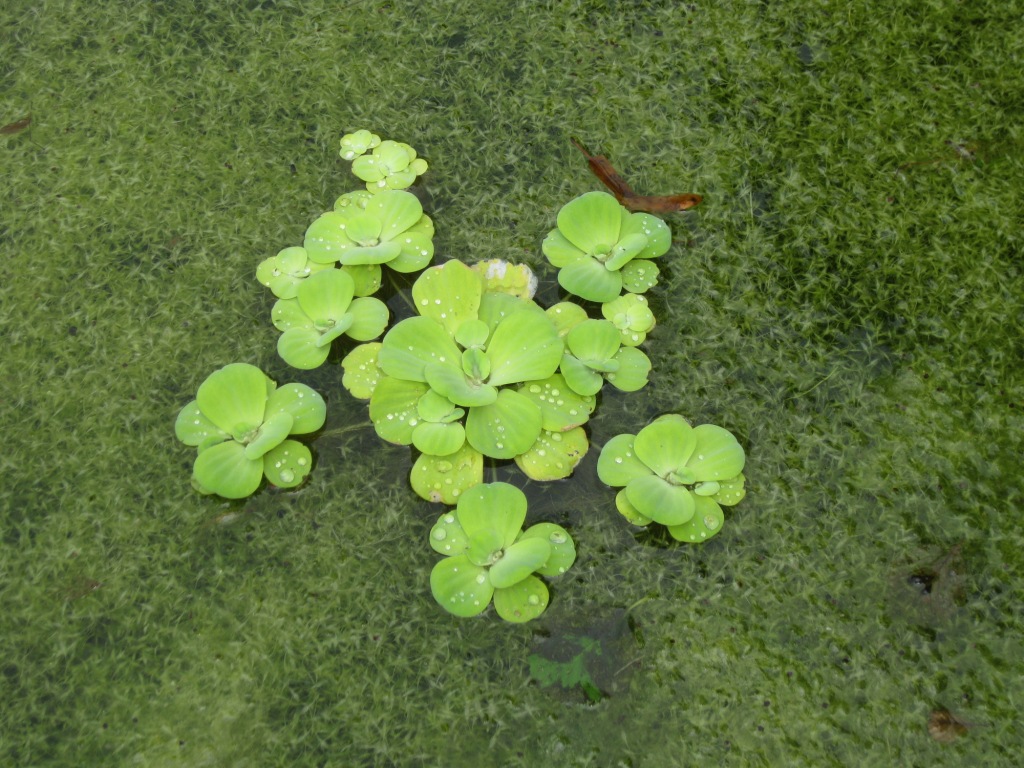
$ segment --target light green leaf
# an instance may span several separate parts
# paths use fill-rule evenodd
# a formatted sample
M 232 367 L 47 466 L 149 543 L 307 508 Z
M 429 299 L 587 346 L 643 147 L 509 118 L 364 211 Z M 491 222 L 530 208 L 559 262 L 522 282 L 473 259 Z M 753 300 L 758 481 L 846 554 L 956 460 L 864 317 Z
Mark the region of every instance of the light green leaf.
M 413 429 L 418 422 L 417 402 L 429 389 L 425 383 L 409 381 L 385 376 L 378 381 L 370 399 L 369 414 L 378 435 L 386 441 L 402 445 L 411 444 Z
M 181 409 L 175 423 L 175 433 L 178 439 L 187 445 L 198 446 L 207 441 L 211 441 L 210 445 L 220 441 L 231 439 L 231 435 L 221 430 L 209 419 L 202 413 L 195 399 Z
M 599 479 L 605 484 L 616 487 L 625 486 L 633 479 L 651 475 L 653 470 L 635 455 L 634 448 L 635 436 L 630 434 L 621 434 L 612 438 L 605 443 L 598 460 L 597 471 Z
M 385 374 L 398 378 L 416 381 L 426 381 L 424 369 L 428 363 L 439 363 L 454 366 L 461 366 L 461 352 L 443 325 L 428 317 L 412 317 L 401 321 L 386 334 L 378 358 L 378 363 Z
M 354 320 L 345 333 L 351 338 L 357 341 L 368 341 L 381 335 L 386 327 L 389 319 L 389 313 L 386 305 L 381 301 L 372 297 L 353 299 L 349 309 Z
M 442 514 L 431 530 L 429 538 L 431 547 L 440 554 L 450 556 L 461 554 L 469 547 L 469 540 L 461 526 L 456 515 L 450 511 Z
M 251 438 L 245 446 L 244 454 L 246 459 L 251 460 L 261 459 L 269 451 L 282 443 L 289 434 L 294 423 L 294 419 L 291 414 L 285 411 L 276 411 L 266 417 L 259 429 L 252 433 Z
M 367 400 L 371 397 L 382 373 L 377 365 L 377 356 L 381 345 L 378 341 L 356 346 L 350 353 L 343 358 L 342 365 L 344 372 L 342 380 L 343 385 L 354 398 Z
M 413 489 L 420 497 L 428 501 L 455 504 L 461 495 L 468 489 L 482 483 L 483 475 L 483 456 L 468 444 L 454 454 L 443 457 L 421 454 L 414 463 L 410 478 Z
M 596 405 L 596 399 L 592 396 L 581 395 L 570 388 L 561 374 L 555 374 L 545 379 L 526 382 L 518 389 L 519 393 L 529 398 L 542 409 L 542 428 L 554 432 L 564 432 L 587 422 Z
M 412 443 L 421 453 L 439 456 L 447 456 L 461 449 L 465 441 L 465 430 L 461 423 L 457 422 L 447 423 L 421 422 L 414 427 L 412 434 Z
M 293 327 L 285 331 L 278 339 L 277 348 L 279 355 L 285 362 L 293 367 L 303 370 L 310 370 L 318 367 L 326 361 L 330 351 L 330 344 L 320 344 L 323 337 L 321 333 L 311 328 L 297 328 Z
M 281 488 L 294 488 L 300 485 L 308 475 L 312 468 L 312 455 L 308 447 L 296 440 L 286 440 L 263 456 L 263 471 L 268 480 L 274 485 Z
M 485 610 L 490 603 L 494 590 L 487 577 L 487 569 L 474 565 L 464 554 L 444 558 L 433 567 L 430 578 L 431 591 L 436 601 L 447 611 L 457 616 L 468 617 L 477 615 Z
M 636 391 L 644 387 L 648 382 L 648 378 L 651 368 L 650 359 L 642 351 L 632 347 L 622 347 L 611 361 L 618 364 L 617 370 L 609 372 L 605 376 L 609 383 L 621 391 L 630 392 Z
M 237 437 L 257 427 L 263 421 L 267 399 L 276 386 L 261 370 L 252 365 L 241 363 L 231 363 L 210 374 L 198 389 L 196 400 L 202 413 L 221 430 Z
M 546 314 L 538 309 L 524 309 L 507 317 L 497 325 L 487 345 L 486 352 L 491 364 L 491 371 L 488 382 L 495 386 L 535 379 L 543 379 L 555 373 L 562 358 L 563 344 L 553 323 Z
M 572 355 L 567 353 L 563 356 L 560 366 L 560 372 L 569 388 L 581 396 L 594 396 L 600 391 L 604 383 L 604 378 L 585 364 Z
M 240 443 L 233 441 L 220 443 L 200 452 L 197 457 L 193 470 L 195 481 L 206 491 L 231 499 L 245 498 L 257 490 L 263 477 L 263 459 L 250 460 L 245 457 L 244 448 Z
M 689 520 L 694 512 L 694 496 L 689 490 L 682 486 L 673 485 L 657 476 L 651 475 L 630 480 L 626 487 L 626 497 L 631 505 L 641 514 L 665 525 L 679 525 Z
M 547 541 L 550 546 L 551 553 L 544 565 L 535 571 L 539 574 L 545 576 L 558 576 L 565 573 L 575 561 L 576 552 L 573 540 L 566 530 L 560 526 L 552 523 L 540 523 L 532 526 L 523 533 L 521 540 L 532 538 L 538 538 Z
M 721 530 L 724 523 L 724 513 L 720 506 L 711 498 L 695 496 L 695 512 L 692 518 L 685 523 L 678 525 L 670 525 L 668 529 L 671 536 L 680 541 L 698 543 L 705 541 L 713 537 Z
M 687 462 L 687 467 L 692 470 L 697 481 L 724 480 L 732 478 L 740 474 L 744 466 L 745 458 L 743 450 L 736 439 L 729 431 L 715 425 L 705 424 L 694 428 L 696 447 L 693 455 Z
M 557 228 L 570 243 L 588 254 L 592 254 L 603 247 L 610 248 L 619 240 L 622 223 L 622 207 L 610 194 L 598 191 L 583 194 L 562 207 L 557 215 Z
M 514 623 L 522 623 L 536 618 L 543 613 L 549 603 L 549 594 L 546 586 L 537 576 L 529 576 L 513 586 L 507 588 L 495 590 L 493 594 L 496 612 L 505 620 Z
M 492 458 L 509 459 L 530 449 L 540 434 L 542 421 L 541 410 L 534 402 L 520 394 L 508 389 L 502 389 L 493 404 L 471 408 L 468 413 L 466 426 L 467 440 L 473 447 Z
M 498 390 L 494 387 L 487 384 L 479 384 L 469 380 L 461 369 L 448 364 L 430 363 L 424 367 L 424 375 L 428 383 L 433 390 L 458 405 L 466 407 L 483 406 L 489 405 L 495 402 L 498 396 Z
M 301 383 L 288 383 L 278 388 L 270 394 L 266 408 L 266 417 L 278 412 L 288 412 L 294 419 L 294 423 L 289 434 L 306 434 L 322 428 L 326 418 L 326 402 L 315 390 Z
M 564 432 L 554 432 L 544 429 L 529 450 L 515 457 L 516 465 L 531 479 L 541 481 L 563 479 L 569 476 L 586 454 L 589 446 L 585 431 L 581 426 Z
M 451 260 L 440 266 L 427 269 L 418 277 L 412 288 L 412 294 L 417 312 L 424 317 L 432 318 L 443 326 L 452 337 L 460 325 L 467 320 L 476 319 L 483 290 L 483 280 L 480 274 L 459 261 Z
M 561 268 L 579 259 L 589 258 L 585 252 L 574 245 L 556 228 L 548 233 L 542 243 L 542 251 L 553 266 Z
M 557 278 L 559 283 L 566 291 L 587 300 L 597 302 L 607 302 L 617 297 L 622 290 L 623 282 L 620 271 L 608 271 L 605 266 L 592 258 L 587 257 L 568 264 L 559 271 Z
M 514 486 L 503 482 L 476 485 L 461 495 L 456 512 L 458 519 L 470 541 L 485 536 L 492 531 L 498 532 L 497 547 L 502 548 L 511 546 L 520 534 L 527 510 L 527 501 L 523 492 Z
M 320 324 L 329 320 L 336 323 L 348 312 L 354 293 L 354 282 L 351 276 L 337 268 L 319 272 L 303 281 L 297 290 L 297 301 L 303 312 L 316 323 Z
M 660 271 L 654 263 L 645 259 L 634 259 L 629 262 L 619 271 L 622 281 L 622 287 L 632 293 L 640 294 L 645 292 L 656 285 Z
M 488 575 L 493 586 L 497 589 L 502 589 L 510 587 L 520 582 L 535 571 L 543 566 L 551 556 L 551 545 L 545 538 L 521 538 L 510 546 L 506 548 L 502 557 L 490 567 Z
M 682 417 L 672 413 L 659 418 L 639 431 L 634 443 L 635 456 L 657 474 L 664 477 L 687 464 L 697 444 L 697 439 L 694 431 Z

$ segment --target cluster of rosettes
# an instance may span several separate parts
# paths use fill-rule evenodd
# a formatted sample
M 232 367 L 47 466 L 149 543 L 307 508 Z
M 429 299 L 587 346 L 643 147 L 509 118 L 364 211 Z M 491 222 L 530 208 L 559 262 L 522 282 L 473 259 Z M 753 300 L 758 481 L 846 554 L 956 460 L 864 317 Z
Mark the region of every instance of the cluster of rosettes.
M 550 522 L 523 529 L 527 502 L 521 491 L 504 483 L 482 484 L 484 459 L 513 460 L 529 478 L 540 481 L 567 478 L 590 449 L 585 428 L 605 383 L 627 393 L 646 386 L 652 363 L 640 348 L 656 323 L 643 293 L 657 283 L 655 262 L 672 244 L 668 226 L 654 215 L 630 212 L 605 192 L 589 192 L 564 205 L 541 247 L 566 292 L 600 305 L 600 318 L 569 300 L 543 310 L 533 299 L 538 283 L 530 268 L 493 259 L 470 266 L 454 260 L 432 268 L 434 225 L 409 187 L 428 167 L 410 146 L 361 130 L 341 138 L 341 155 L 367 187 L 343 195 L 308 227 L 301 246 L 288 247 L 259 264 L 256 278 L 278 298 L 271 311 L 281 359 L 297 369 L 313 369 L 327 361 L 333 342 L 344 335 L 358 344 L 343 358 L 343 384 L 355 398 L 368 400 L 370 418 L 381 439 L 418 449 L 410 484 L 422 498 L 458 507 L 442 515 L 430 533 L 431 546 L 446 557 L 432 570 L 431 589 L 438 602 L 456 616 L 476 616 L 493 601 L 498 615 L 516 623 L 537 617 L 548 604 L 548 590 L 539 576 L 558 576 L 574 563 L 576 549 L 567 531 Z M 325 423 L 325 401 L 302 383 L 278 386 L 255 367 L 235 362 L 210 375 L 179 415 L 175 429 L 180 440 L 198 448 L 192 483 L 199 491 L 238 499 L 255 492 L 264 478 L 283 489 L 301 485 L 313 465 L 310 449 L 288 436 L 315 432 Z M 633 524 L 663 523 L 676 540 L 699 543 L 718 533 L 724 519 L 722 508 L 742 500 L 744 452 L 730 432 L 713 425 L 692 426 L 675 414 L 659 418 L 635 435 L 619 435 L 606 442 L 598 462 L 598 475 L 607 485 L 623 487 L 615 499 L 619 511 Z M 416 314 L 390 327 L 388 306 L 372 295 L 381 289 L 383 265 L 401 274 L 423 271 L 411 289 Z

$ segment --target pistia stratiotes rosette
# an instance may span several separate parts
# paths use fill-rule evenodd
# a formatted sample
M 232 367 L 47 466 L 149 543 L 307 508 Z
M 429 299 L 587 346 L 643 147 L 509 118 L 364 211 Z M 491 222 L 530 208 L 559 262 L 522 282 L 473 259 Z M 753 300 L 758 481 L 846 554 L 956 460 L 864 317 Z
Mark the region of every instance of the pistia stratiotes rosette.
M 312 467 L 312 457 L 308 448 L 298 441 L 287 439 L 289 435 L 310 433 L 322 428 L 326 417 L 326 407 L 322 397 L 306 385 L 291 383 L 279 387 L 257 367 L 241 363 L 232 363 L 214 372 L 200 386 L 196 398 L 181 410 L 175 424 L 176 435 L 183 442 L 199 449 L 193 472 L 193 486 L 203 494 L 213 493 L 231 499 L 245 498 L 257 490 L 264 476 L 274 485 L 285 488 L 295 487 L 302 483 Z
M 563 527 L 550 523 L 539 523 L 523 531 L 528 501 L 522 491 L 506 483 L 477 484 L 461 496 L 456 509 L 442 514 L 430 533 L 430 545 L 446 558 L 434 565 L 430 579 L 432 594 L 440 605 L 455 616 L 468 617 L 482 613 L 493 599 L 496 611 L 505 620 L 518 623 L 529 621 L 543 613 L 549 601 L 548 588 L 538 576 L 559 576 L 574 563 L 576 553 L 572 539 Z
M 588 192 L 567 203 L 557 214 L 557 228 L 551 231 L 542 243 L 542 250 L 552 265 L 559 268 L 558 282 L 567 291 L 589 301 L 608 302 L 619 296 L 623 289 L 632 293 L 643 293 L 656 283 L 658 269 L 651 260 L 666 253 L 671 245 L 671 229 L 660 219 L 648 213 L 631 213 L 606 192 Z
M 287 364 L 300 369 L 311 369 L 322 365 L 328 357 L 332 341 L 342 335 L 347 335 L 357 341 L 368 341 L 379 336 L 387 326 L 389 315 L 386 305 L 378 299 L 371 297 L 354 298 L 355 286 L 353 278 L 343 270 L 331 269 L 310 275 L 297 286 L 294 298 L 277 300 L 272 311 L 272 322 L 282 333 L 277 345 L 280 356 Z
M 310 260 L 319 263 L 339 263 L 345 266 L 361 266 L 379 271 L 379 265 L 386 265 L 397 272 L 408 273 L 423 269 L 432 260 L 434 227 L 430 218 L 424 214 L 418 198 L 408 191 L 390 190 L 373 195 L 363 192 L 346 193 L 337 199 L 334 210 L 321 215 L 306 230 L 303 245 Z
M 532 301 L 500 290 L 487 290 L 489 277 L 457 260 L 426 270 L 412 287 L 413 300 L 419 315 L 402 321 L 389 330 L 379 348 L 357 348 L 344 361 L 347 385 L 356 397 L 370 392 L 370 416 L 380 437 L 393 443 L 415 446 L 421 453 L 412 471 L 412 485 L 423 498 L 454 504 L 461 491 L 482 480 L 482 457 L 519 460 L 533 477 L 567 477 L 587 448 L 584 434 L 568 433 L 586 421 L 593 408 L 593 399 L 571 394 L 556 371 L 563 358 L 564 345 L 551 318 Z M 516 279 L 515 292 L 521 292 L 525 281 Z M 566 432 L 556 438 L 547 431 Z
M 658 418 L 635 435 L 621 434 L 606 442 L 598 461 L 598 476 L 609 486 L 624 487 L 616 496 L 617 509 L 632 523 L 643 526 L 653 521 L 666 525 L 673 538 L 686 542 L 702 542 L 718 533 L 724 521 L 722 506 L 736 505 L 745 495 L 743 470 L 745 459 L 743 449 L 731 433 L 720 427 L 708 424 L 692 427 L 679 415 L 669 414 Z

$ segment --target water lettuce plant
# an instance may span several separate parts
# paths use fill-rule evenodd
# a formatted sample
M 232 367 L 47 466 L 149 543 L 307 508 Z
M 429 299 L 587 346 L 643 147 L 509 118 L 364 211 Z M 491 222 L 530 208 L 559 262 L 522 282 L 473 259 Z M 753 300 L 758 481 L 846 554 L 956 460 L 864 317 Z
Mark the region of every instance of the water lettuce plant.
M 244 498 L 256 491 L 264 477 L 277 487 L 292 488 L 301 484 L 312 468 L 312 458 L 309 448 L 288 436 L 314 432 L 324 425 L 327 409 L 322 397 L 306 385 L 291 382 L 280 387 L 255 366 L 233 362 L 210 374 L 198 389 L 197 396 L 180 411 L 175 424 L 176 435 L 183 443 L 199 448 L 193 469 L 193 486 L 201 493 L 218 495 L 232 499 Z
M 341 155 L 344 159 L 352 159 L 352 172 L 366 183 L 367 190 L 373 193 L 389 190 L 399 190 L 408 188 L 413 184 L 418 176 L 426 172 L 428 165 L 410 145 L 390 140 L 381 141 L 371 133 L 369 141 L 364 145 L 361 136 L 357 139 L 351 136 L 343 137 Z M 360 145 L 373 150 L 368 153 L 353 154 Z M 345 138 L 350 139 L 346 146 Z
M 310 260 L 319 263 L 339 263 L 343 265 L 385 265 L 398 272 L 414 272 L 424 268 L 432 260 L 434 227 L 431 219 L 423 213 L 422 205 L 414 194 L 401 190 L 388 190 L 375 195 L 348 193 L 336 201 L 334 210 L 324 213 L 312 223 L 305 233 L 303 245 Z
M 622 434 L 615 436 L 604 445 L 598 460 L 598 477 L 607 485 L 624 488 L 616 495 L 616 507 L 632 523 L 643 526 L 653 521 L 665 525 L 675 539 L 686 542 L 702 542 L 718 533 L 724 521 L 722 506 L 736 505 L 745 495 L 743 469 L 745 461 L 744 451 L 732 434 L 721 427 L 709 424 L 692 427 L 681 415 L 668 414 L 658 418 L 634 435 Z
M 347 380 L 364 396 L 370 390 L 370 416 L 380 437 L 396 444 L 413 445 L 422 453 L 412 471 L 413 486 L 422 497 L 453 504 L 464 489 L 482 481 L 482 458 L 517 459 L 539 478 L 566 477 L 587 449 L 583 431 L 570 435 L 560 458 L 553 431 L 566 432 L 584 424 L 593 408 L 593 399 L 552 394 L 570 388 L 555 374 L 563 360 L 564 344 L 553 319 L 531 300 L 519 297 L 530 281 L 521 274 L 509 284 L 511 292 L 487 289 L 491 286 L 502 288 L 508 269 L 496 280 L 490 264 L 482 271 L 453 260 L 425 271 L 413 285 L 412 296 L 418 315 L 399 322 L 388 331 L 378 349 L 354 351 L 345 361 Z M 462 476 L 469 484 L 454 481 L 452 457 L 467 448 L 471 452 L 460 454 L 460 466 L 481 474 Z
M 557 227 L 548 234 L 542 245 L 543 252 L 552 265 L 559 268 L 557 281 L 565 290 L 586 300 L 602 303 L 612 301 L 625 289 L 634 293 L 643 293 L 655 283 L 658 268 L 650 260 L 666 253 L 671 244 L 671 231 L 661 219 L 646 213 L 631 213 L 610 194 L 603 192 L 588 192 L 567 203 L 557 214 Z
M 539 523 L 523 531 L 527 507 L 526 497 L 518 488 L 506 483 L 477 484 L 461 496 L 456 509 L 442 514 L 431 530 L 429 538 L 433 549 L 446 557 L 435 565 L 430 576 L 431 591 L 437 602 L 449 612 L 462 618 L 481 614 L 493 600 L 497 614 L 507 621 L 521 623 L 538 617 L 549 603 L 548 588 L 538 576 L 559 576 L 575 562 L 575 544 L 565 529 L 552 523 Z
M 344 334 L 358 341 L 368 341 L 382 334 L 390 317 L 385 303 L 373 297 L 354 298 L 355 282 L 349 274 L 339 268 L 316 272 L 305 279 L 296 287 L 294 298 L 278 299 L 272 310 L 273 325 L 282 331 L 277 347 L 282 360 L 295 368 L 310 369 L 318 367 L 327 359 L 332 341 Z

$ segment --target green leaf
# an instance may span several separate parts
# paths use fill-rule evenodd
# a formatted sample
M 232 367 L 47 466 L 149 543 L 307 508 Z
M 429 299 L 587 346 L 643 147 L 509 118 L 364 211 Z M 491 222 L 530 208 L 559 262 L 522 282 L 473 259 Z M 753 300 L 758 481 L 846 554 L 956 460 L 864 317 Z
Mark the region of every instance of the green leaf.
M 221 430 L 209 419 L 202 413 L 195 399 L 181 409 L 175 423 L 175 433 L 178 439 L 187 445 L 198 446 L 207 441 L 216 442 L 231 439 L 231 435 Z
M 303 370 L 310 370 L 318 367 L 326 361 L 330 351 L 330 344 L 321 344 L 322 334 L 313 328 L 292 328 L 287 330 L 278 338 L 277 348 L 278 354 L 285 362 L 293 367 Z
M 339 261 L 346 249 L 353 247 L 353 243 L 346 234 L 348 216 L 333 211 L 325 213 L 316 219 L 308 228 L 305 234 L 303 244 L 309 259 L 314 262 L 328 264 Z
M 424 367 L 424 375 L 432 390 L 445 397 L 455 404 L 466 407 L 483 406 L 489 405 L 495 402 L 498 396 L 498 390 L 494 387 L 487 384 L 479 384 L 469 380 L 461 369 L 448 364 L 430 363 Z
M 494 387 L 534 379 L 543 379 L 555 373 L 562 358 L 563 344 L 553 323 L 543 311 L 531 308 L 520 311 L 507 317 L 497 325 L 487 345 L 486 352 L 491 364 L 491 372 L 488 381 Z
M 382 241 L 394 240 L 418 222 L 423 213 L 422 207 L 417 197 L 408 191 L 383 191 L 375 195 L 375 199 L 369 202 L 366 207 L 366 212 L 373 215 L 379 220 L 381 227 L 379 236 Z
M 467 444 L 454 454 L 443 457 L 421 454 L 414 463 L 410 476 L 410 482 L 415 492 L 422 498 L 428 501 L 455 504 L 466 490 L 483 482 L 483 457 L 479 452 Z
M 551 555 L 551 547 L 547 539 L 531 537 L 521 539 L 505 549 L 503 556 L 491 566 L 488 575 L 493 586 L 497 589 L 504 589 L 512 586 L 522 581 L 536 570 L 544 566 Z
M 290 434 L 307 434 L 321 428 L 326 420 L 326 402 L 315 390 L 301 383 L 288 383 L 278 388 L 270 394 L 266 408 L 266 416 L 279 412 L 287 412 L 295 419 Z
M 601 247 L 609 248 L 619 240 L 623 217 L 623 209 L 613 196 L 605 192 L 595 191 L 581 195 L 563 206 L 557 215 L 557 228 L 570 243 L 588 254 L 592 254 Z
M 465 554 L 444 558 L 433 567 L 430 578 L 431 591 L 436 601 L 447 611 L 457 616 L 468 617 L 477 615 L 485 610 L 490 603 L 494 590 L 487 577 L 487 570 L 471 563 Z
M 459 450 L 465 442 L 465 430 L 461 423 L 456 422 L 448 423 L 419 422 L 412 431 L 412 444 L 423 453 L 438 456 L 447 456 Z
M 566 337 L 566 346 L 569 352 L 587 366 L 600 371 L 604 370 L 604 364 L 615 356 L 621 345 L 621 338 L 619 330 L 610 322 L 606 320 L 589 319 L 573 327 Z
M 527 576 L 526 578 L 510 587 L 501 589 L 496 589 L 493 594 L 496 611 L 501 618 L 512 623 L 523 623 L 536 618 L 543 613 L 549 603 L 549 596 L 547 588 L 541 580 L 535 576 Z
M 541 481 L 563 479 L 571 475 L 578 464 L 586 455 L 589 445 L 585 431 L 581 426 L 564 432 L 553 432 L 549 430 L 543 430 L 529 450 L 515 457 L 516 465 L 531 479 Z
M 312 468 L 312 455 L 308 447 L 296 440 L 286 440 L 263 456 L 263 471 L 268 480 L 274 485 L 281 488 L 293 488 L 298 486 L 305 480 Z
M 542 428 L 554 432 L 564 432 L 586 423 L 596 406 L 596 399 L 592 396 L 580 395 L 569 387 L 561 374 L 555 374 L 545 379 L 526 382 L 518 389 L 519 393 L 529 398 L 542 409 Z
M 385 376 L 380 379 L 370 399 L 369 414 L 378 435 L 386 441 L 402 445 L 411 444 L 413 429 L 419 421 L 417 406 L 418 401 L 429 389 L 426 384 Z
M 466 429 L 468 443 L 490 458 L 509 459 L 530 449 L 540 434 L 542 421 L 541 410 L 534 402 L 520 394 L 508 389 L 502 389 L 493 404 L 470 408 L 467 418 Z
M 193 470 L 195 481 L 207 491 L 231 499 L 245 498 L 257 490 L 263 477 L 263 459 L 250 460 L 245 457 L 244 447 L 235 441 L 220 443 L 200 452 L 197 457 Z
M 672 238 L 669 226 L 661 219 L 651 214 L 640 212 L 631 214 L 623 224 L 620 235 L 623 239 L 633 235 L 638 235 L 644 238 L 645 244 L 641 251 L 635 254 L 635 258 L 644 259 L 656 258 L 666 253 L 670 247 Z
M 622 290 L 623 282 L 620 272 L 607 270 L 604 265 L 592 258 L 588 257 L 569 263 L 558 272 L 557 280 L 566 291 L 587 300 L 597 302 L 607 302 L 617 297 Z
M 303 312 L 317 324 L 329 320 L 337 323 L 347 312 L 354 296 L 354 280 L 346 273 L 337 269 L 320 271 L 303 281 L 297 290 L 297 301 Z
M 313 320 L 307 316 L 300 307 L 297 299 L 292 299 L 282 299 L 274 303 L 271 314 L 272 324 L 281 332 L 294 328 L 305 329 L 314 329 Z
M 653 262 L 645 259 L 633 259 L 624 266 L 619 272 L 622 282 L 622 287 L 632 293 L 640 294 L 645 292 L 656 285 L 660 270 Z
M 634 444 L 634 451 L 637 458 L 649 467 L 657 474 L 663 477 L 680 468 L 686 466 L 697 444 L 697 438 L 689 424 L 682 417 L 675 414 L 668 414 L 657 419 L 645 427 L 637 434 Z
M 721 481 L 719 491 L 712 497 L 718 504 L 726 506 L 731 506 L 740 502 L 745 496 L 744 484 L 745 480 L 744 476 L 741 472 L 737 477 Z
M 590 397 L 596 395 L 604 385 L 604 378 L 585 364 L 572 355 L 567 353 L 563 356 L 560 366 L 560 371 L 566 383 L 573 391 L 582 396 Z
M 632 479 L 651 475 L 653 470 L 636 456 L 634 450 L 635 436 L 630 434 L 621 434 L 612 438 L 604 445 L 598 460 L 597 471 L 599 479 L 607 485 L 615 487 L 626 486 Z
M 431 530 L 429 538 L 431 547 L 440 554 L 448 556 L 462 554 L 469 547 L 469 540 L 462 528 L 456 515 L 451 512 L 446 512 L 441 515 Z
M 694 514 L 694 496 L 687 488 L 672 484 L 654 475 L 632 479 L 625 487 L 626 497 L 631 505 L 641 514 L 656 522 L 666 525 L 679 525 L 689 520 Z
M 523 533 L 521 540 L 533 538 L 543 539 L 549 544 L 551 552 L 547 561 L 535 571 L 542 576 L 558 576 L 564 574 L 575 563 L 576 552 L 573 540 L 565 529 L 553 523 L 540 523 L 532 526 Z
M 628 520 L 632 524 L 638 526 L 646 526 L 652 522 L 652 519 L 640 513 L 629 501 L 627 495 L 626 490 L 623 489 L 617 493 L 615 500 L 616 507 L 620 514 Z
M 344 372 L 342 380 L 343 385 L 354 398 L 366 400 L 370 399 L 382 375 L 377 363 L 377 356 L 382 345 L 377 341 L 356 346 L 350 353 L 343 358 L 342 365 Z
M 687 463 L 698 481 L 726 480 L 738 476 L 744 467 L 745 459 L 744 451 L 736 439 L 729 431 L 715 425 L 705 424 L 694 428 L 696 447 L 693 455 Z
M 294 421 L 293 416 L 285 411 L 279 411 L 269 414 L 257 431 L 253 434 L 252 439 L 246 444 L 244 452 L 246 459 L 255 460 L 262 458 L 268 451 L 282 443 L 291 431 Z
M 412 317 L 403 320 L 389 330 L 385 336 L 378 357 L 378 364 L 387 376 L 414 381 L 426 381 L 425 368 L 428 363 L 439 363 L 454 366 L 461 366 L 461 352 L 443 325 L 428 317 Z
M 460 497 L 456 513 L 460 523 L 470 541 L 494 531 L 499 534 L 498 547 L 510 547 L 519 535 L 526 515 L 527 501 L 522 491 L 508 483 L 496 482 L 485 484 L 481 484 L 469 489 Z
M 236 436 L 256 428 L 263 421 L 267 399 L 276 386 L 261 370 L 252 365 L 241 363 L 231 363 L 210 374 L 198 389 L 196 401 L 202 413 L 222 431 Z
M 649 358 L 640 350 L 633 347 L 622 347 L 616 354 L 612 362 L 617 363 L 617 369 L 605 374 L 607 381 L 621 391 L 630 392 L 637 391 L 645 386 L 648 382 L 648 376 L 652 366 Z
M 354 299 L 349 308 L 353 321 L 345 333 L 352 339 L 362 342 L 374 339 L 381 335 L 387 326 L 389 318 L 389 313 L 386 305 L 378 299 L 371 297 Z
M 420 232 L 408 231 L 401 235 L 394 242 L 398 244 L 401 249 L 399 254 L 388 262 L 388 266 L 397 272 L 404 273 L 414 272 L 424 268 L 431 262 L 434 254 L 434 246 L 431 236 Z
M 561 268 L 579 259 L 590 258 L 585 252 L 574 245 L 556 228 L 548 233 L 542 243 L 542 251 L 553 266 Z
M 451 260 L 440 266 L 426 269 L 413 284 L 412 293 L 417 312 L 424 317 L 431 318 L 443 326 L 451 337 L 466 320 L 476 319 L 483 291 L 483 280 L 480 274 L 459 261 Z
M 724 513 L 720 506 L 711 498 L 695 496 L 695 512 L 692 518 L 683 524 L 677 525 L 670 525 L 668 529 L 671 536 L 677 540 L 692 543 L 700 543 L 713 537 L 721 530 L 724 523 Z

